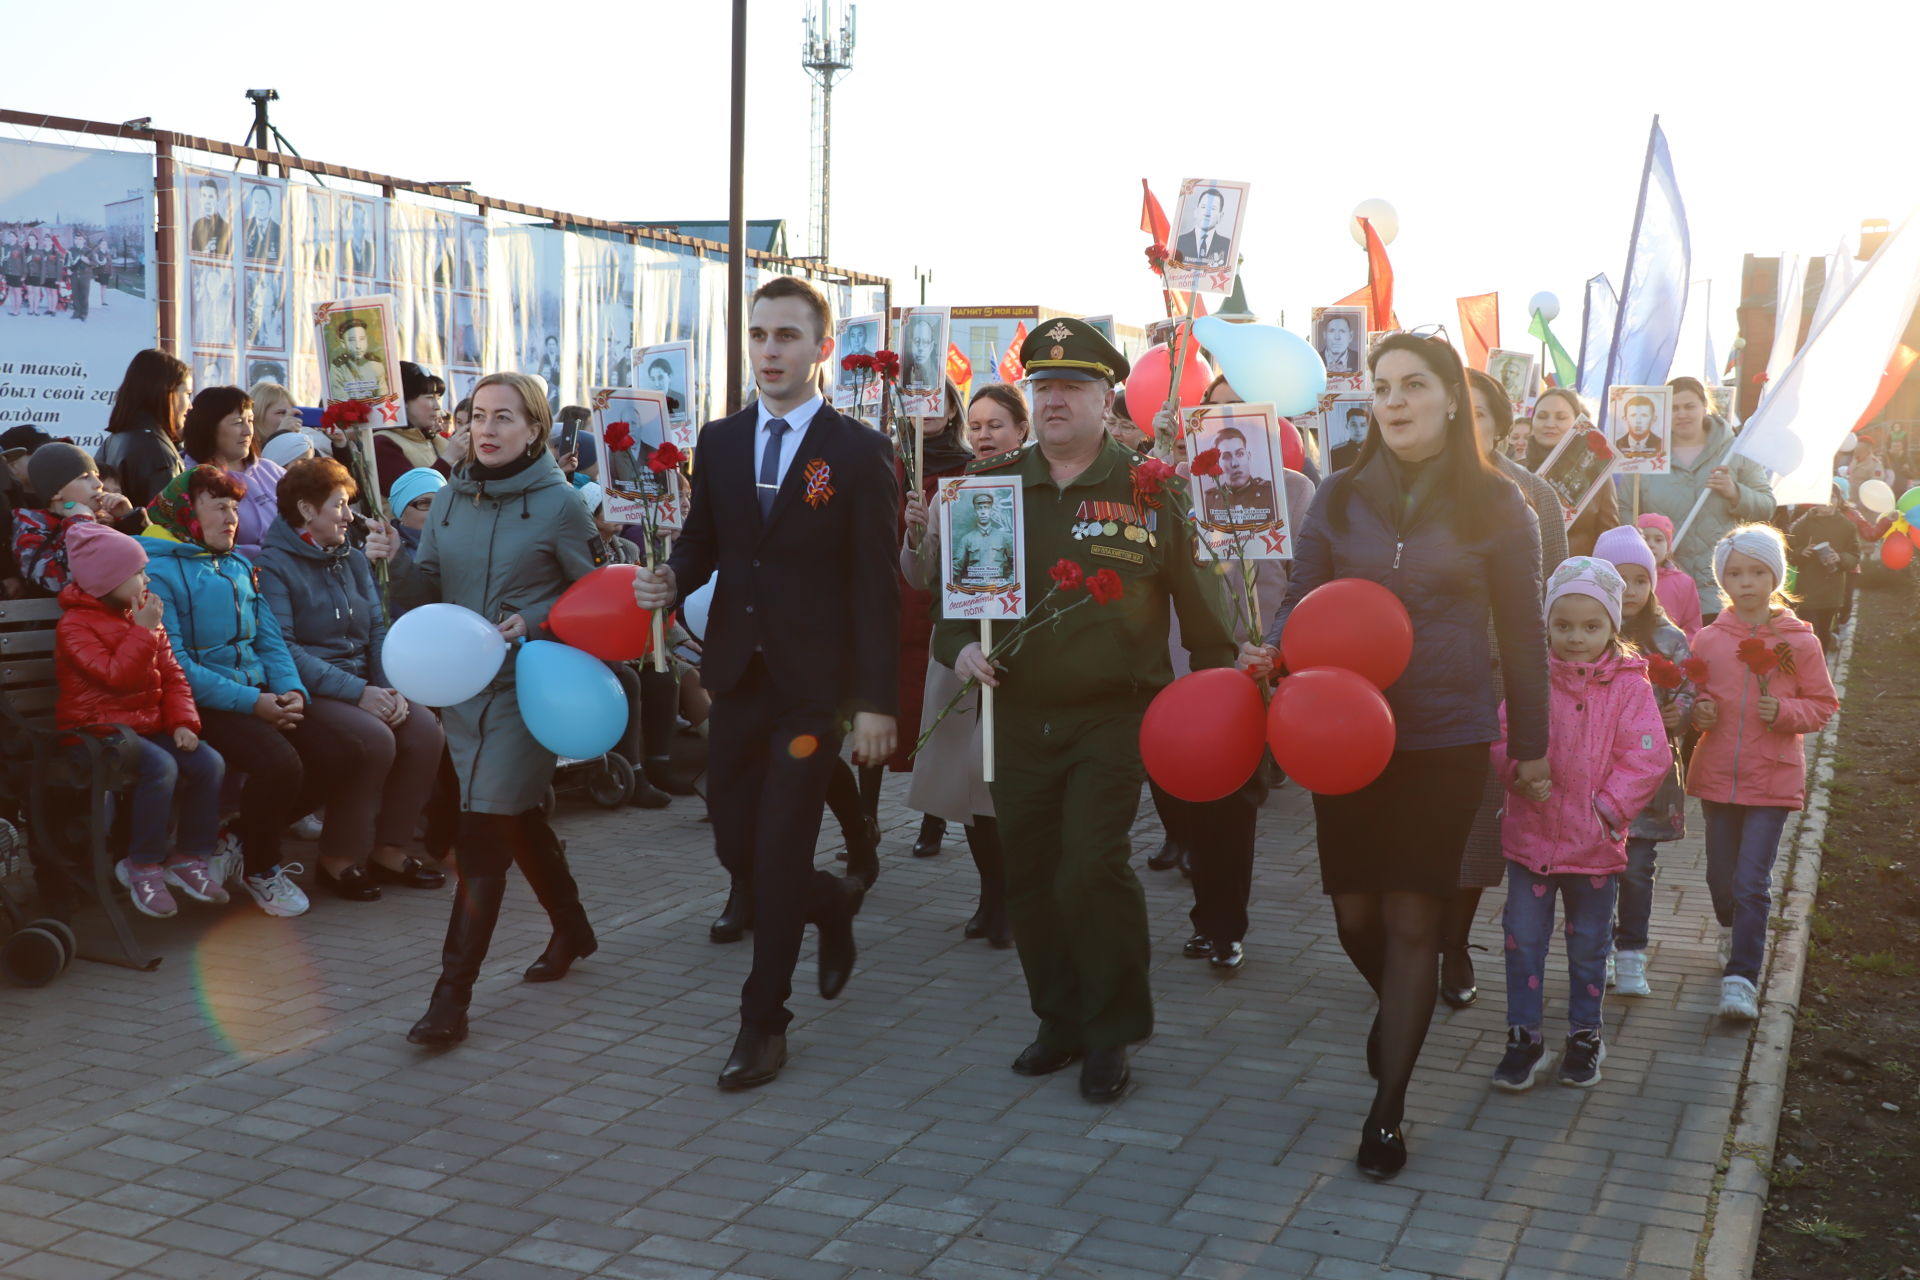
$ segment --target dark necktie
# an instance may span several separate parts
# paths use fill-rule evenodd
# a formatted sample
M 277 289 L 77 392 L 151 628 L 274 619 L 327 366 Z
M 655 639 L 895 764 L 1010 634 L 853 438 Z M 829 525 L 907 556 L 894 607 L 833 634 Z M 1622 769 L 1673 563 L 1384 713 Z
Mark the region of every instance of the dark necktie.
M 767 423 L 768 439 L 763 456 L 757 481 L 757 496 L 763 520 L 769 518 L 781 481 L 780 459 L 782 438 L 790 426 L 784 419 L 775 418 Z

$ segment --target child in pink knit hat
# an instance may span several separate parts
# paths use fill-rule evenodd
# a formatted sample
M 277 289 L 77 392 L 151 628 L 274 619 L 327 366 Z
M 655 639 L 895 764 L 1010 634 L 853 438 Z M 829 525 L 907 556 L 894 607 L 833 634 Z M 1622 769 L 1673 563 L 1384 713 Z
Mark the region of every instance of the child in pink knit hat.
M 1650 512 L 1640 515 L 1636 523 L 1653 554 L 1657 565 L 1656 598 L 1669 618 L 1690 642 L 1703 624 L 1703 609 L 1698 585 L 1688 573 L 1674 562 L 1671 556 L 1674 528 L 1670 518 L 1657 513 Z

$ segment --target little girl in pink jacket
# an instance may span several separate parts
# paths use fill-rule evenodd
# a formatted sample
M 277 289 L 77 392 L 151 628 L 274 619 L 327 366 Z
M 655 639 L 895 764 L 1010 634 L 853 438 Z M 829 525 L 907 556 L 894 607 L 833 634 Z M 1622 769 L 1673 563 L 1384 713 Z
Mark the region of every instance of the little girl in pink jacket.
M 1839 706 L 1820 644 L 1811 626 L 1794 615 L 1780 591 L 1786 575 L 1787 549 L 1778 529 L 1751 523 L 1730 531 L 1714 548 L 1714 573 L 1731 604 L 1693 638 L 1693 655 L 1706 663 L 1707 675 L 1693 709 L 1694 725 L 1703 732 L 1687 773 L 1686 793 L 1703 801 L 1708 888 L 1721 929 L 1722 992 L 1719 1014 L 1734 1021 L 1757 1018 L 1757 994 L 1771 905 L 1771 871 L 1787 818 L 1804 804 L 1806 765 L 1801 735 L 1819 731 Z
M 1550 781 L 1525 788 L 1501 741 L 1492 744 L 1492 761 L 1510 788 L 1502 822 L 1503 850 L 1508 861 L 1508 897 L 1504 913 L 1508 984 L 1508 1048 L 1492 1079 L 1494 1087 L 1515 1093 L 1531 1087 L 1544 1062 L 1543 984 L 1557 896 L 1565 902 L 1569 1032 L 1558 1075 L 1561 1084 L 1583 1088 L 1598 1083 L 1604 1056 L 1602 1001 L 1619 874 L 1627 867 L 1625 844 L 1630 822 L 1649 803 L 1670 768 L 1672 756 L 1644 659 L 1628 654 L 1619 638 L 1624 583 L 1611 564 L 1586 556 L 1565 560 L 1549 578 L 1546 606 L 1550 661 Z

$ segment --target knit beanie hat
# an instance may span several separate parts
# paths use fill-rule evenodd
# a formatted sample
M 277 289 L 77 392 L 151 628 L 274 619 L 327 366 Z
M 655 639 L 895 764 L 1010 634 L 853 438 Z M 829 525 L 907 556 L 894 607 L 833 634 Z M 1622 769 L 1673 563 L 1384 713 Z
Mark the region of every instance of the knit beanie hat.
M 1594 599 L 1603 605 L 1616 631 L 1621 624 L 1624 583 L 1612 565 L 1601 559 L 1581 556 L 1568 558 L 1555 569 L 1549 579 L 1546 598 L 1546 612 L 1550 615 L 1554 603 L 1563 596 L 1580 595 Z
M 315 450 L 311 440 L 297 429 L 282 432 L 268 440 L 260 451 L 262 457 L 284 468 L 291 467 L 294 463 L 315 456 Z
M 1644 568 L 1650 579 L 1657 579 L 1658 569 L 1652 551 L 1636 527 L 1620 526 L 1599 534 L 1594 551 L 1594 557 L 1612 564 L 1617 569 L 1634 563 Z
M 1724 536 L 1715 546 L 1713 552 L 1713 569 L 1716 582 L 1721 582 L 1728 556 L 1735 551 L 1760 561 L 1768 567 L 1774 577 L 1775 589 L 1779 589 L 1786 582 L 1786 546 L 1781 534 L 1769 524 L 1747 524 L 1736 528 Z
M 596 482 L 588 481 L 587 483 L 577 486 L 575 490 L 576 494 L 585 505 L 590 516 L 598 519 L 605 497 L 605 489 Z
M 1844 477 L 1835 476 L 1832 481 L 1833 487 L 1844 499 L 1850 501 L 1852 495 L 1850 481 Z
M 76 521 L 65 534 L 65 546 L 68 569 L 72 583 L 96 598 L 106 596 L 142 569 L 148 562 L 147 554 L 136 539 L 94 520 Z
M 60 490 L 82 476 L 97 473 L 96 461 L 86 451 L 70 443 L 58 441 L 40 446 L 30 457 L 27 464 L 29 485 L 34 492 L 50 502 Z
M 1640 515 L 1637 520 L 1636 527 L 1641 530 L 1658 529 L 1663 532 L 1671 549 L 1674 533 L 1674 525 L 1668 517 L 1658 513 L 1648 512 Z
M 429 467 L 417 467 L 407 470 L 395 479 L 389 491 L 389 507 L 395 518 L 402 514 L 412 502 L 423 496 L 429 496 L 447 484 L 446 478 L 438 471 Z

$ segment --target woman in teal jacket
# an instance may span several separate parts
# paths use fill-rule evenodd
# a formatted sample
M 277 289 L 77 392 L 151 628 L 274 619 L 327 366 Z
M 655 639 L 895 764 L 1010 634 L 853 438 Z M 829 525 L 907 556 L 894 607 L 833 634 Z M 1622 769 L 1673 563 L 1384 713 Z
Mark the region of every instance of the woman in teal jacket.
M 169 641 L 190 685 L 203 724 L 202 737 L 246 775 L 234 828 L 242 849 L 244 887 L 269 916 L 294 916 L 307 910 L 307 898 L 290 876 L 303 868 L 281 861 L 280 839 L 287 826 L 325 802 L 329 759 L 339 759 L 340 742 L 306 717 L 307 694 L 272 611 L 256 591 L 252 566 L 234 550 L 243 481 L 213 466 L 199 466 L 175 478 L 147 509 L 153 524 L 141 541 L 148 554 L 149 588 L 163 601 Z M 235 868 L 220 865 L 215 872 L 229 878 Z

